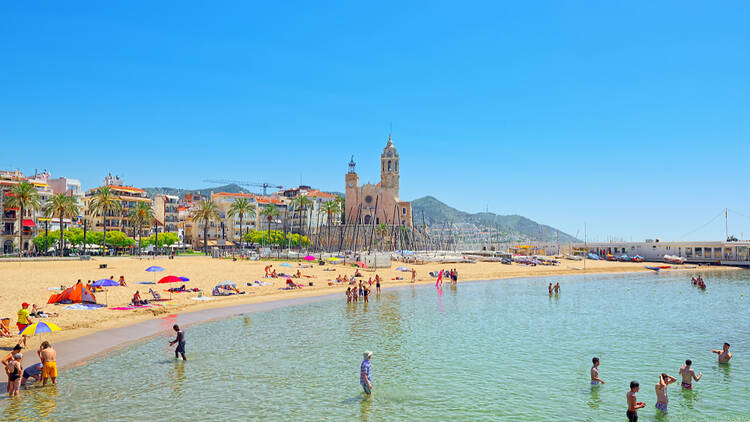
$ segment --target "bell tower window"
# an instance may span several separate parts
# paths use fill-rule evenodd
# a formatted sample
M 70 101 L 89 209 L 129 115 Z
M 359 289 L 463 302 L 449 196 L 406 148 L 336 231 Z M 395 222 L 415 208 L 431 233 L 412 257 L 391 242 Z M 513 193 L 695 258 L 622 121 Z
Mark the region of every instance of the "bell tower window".
M 391 161 L 389 159 L 388 162 L 388 171 L 390 172 L 392 169 L 391 165 Z

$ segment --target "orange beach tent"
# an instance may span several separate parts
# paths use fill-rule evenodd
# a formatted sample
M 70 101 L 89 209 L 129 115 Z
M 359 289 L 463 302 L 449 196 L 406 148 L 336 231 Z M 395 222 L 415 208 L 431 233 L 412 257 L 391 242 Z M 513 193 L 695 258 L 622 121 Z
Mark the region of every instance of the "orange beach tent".
M 78 283 L 73 286 L 65 290 L 61 293 L 52 295 L 47 302 L 48 304 L 59 303 L 97 303 L 94 294 L 81 283 Z

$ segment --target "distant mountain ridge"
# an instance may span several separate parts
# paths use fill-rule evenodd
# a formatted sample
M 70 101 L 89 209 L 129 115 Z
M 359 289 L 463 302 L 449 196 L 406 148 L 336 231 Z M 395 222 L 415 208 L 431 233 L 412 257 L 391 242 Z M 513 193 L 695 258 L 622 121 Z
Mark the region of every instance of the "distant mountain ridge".
M 424 223 L 430 226 L 446 224 L 467 223 L 473 224 L 479 227 L 500 227 L 512 232 L 518 233 L 533 239 L 540 238 L 543 234 L 547 241 L 558 241 L 562 243 L 579 242 L 577 238 L 550 226 L 541 224 L 520 215 L 497 215 L 491 212 L 469 213 L 453 208 L 430 195 L 411 201 L 414 223 L 421 226 L 424 215 Z
M 230 184 L 228 185 L 218 186 L 209 188 L 197 189 L 186 189 L 167 187 L 153 187 L 143 188 L 152 199 L 156 195 L 172 195 L 177 196 L 181 199 L 188 193 L 197 193 L 210 198 L 211 192 L 218 193 L 218 192 L 237 193 L 249 193 L 251 192 L 235 184 Z

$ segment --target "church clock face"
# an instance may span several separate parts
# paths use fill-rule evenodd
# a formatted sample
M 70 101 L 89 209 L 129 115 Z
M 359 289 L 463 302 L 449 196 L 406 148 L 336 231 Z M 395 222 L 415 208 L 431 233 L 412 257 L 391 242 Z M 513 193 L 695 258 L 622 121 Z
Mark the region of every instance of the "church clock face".
M 369 204 L 372 203 L 373 198 L 372 197 L 368 195 L 367 197 L 366 195 L 365 202 Z

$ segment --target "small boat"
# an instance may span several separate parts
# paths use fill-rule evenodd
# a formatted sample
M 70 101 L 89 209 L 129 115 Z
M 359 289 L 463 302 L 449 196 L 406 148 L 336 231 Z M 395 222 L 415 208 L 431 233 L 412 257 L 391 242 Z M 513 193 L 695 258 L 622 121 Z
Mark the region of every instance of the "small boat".
M 660 267 L 647 266 L 644 268 L 646 268 L 650 270 L 657 271 L 657 272 L 660 271 Z
M 645 259 L 641 256 L 639 255 L 635 255 L 637 256 L 632 257 L 632 261 L 635 262 L 644 262 Z
M 661 269 L 668 269 L 672 267 L 668 265 L 667 265 L 663 265 L 658 267 Z

